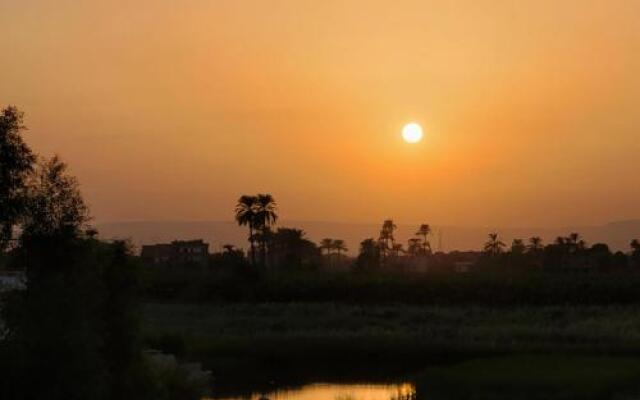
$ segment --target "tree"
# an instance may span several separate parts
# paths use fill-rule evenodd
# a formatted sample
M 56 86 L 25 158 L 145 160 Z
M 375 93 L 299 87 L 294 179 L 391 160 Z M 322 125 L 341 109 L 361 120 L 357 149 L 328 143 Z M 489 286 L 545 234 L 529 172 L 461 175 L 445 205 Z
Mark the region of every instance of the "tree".
M 50 159 L 44 159 L 39 162 L 28 188 L 26 202 L 26 209 L 23 226 L 23 235 L 53 236 L 65 232 L 77 235 L 89 220 L 88 209 L 80 193 L 79 186 L 77 179 L 66 172 L 67 166 L 57 155 Z
M 48 398 L 52 399 L 75 398 L 107 399 L 109 369 L 102 349 L 105 342 L 105 301 L 106 289 L 101 276 L 102 261 L 96 243 L 83 239 L 71 230 L 54 231 L 42 230 L 23 236 L 16 251 L 15 264 L 25 269 L 27 276 L 26 289 L 9 302 L 3 316 L 9 334 L 5 340 L 5 345 L 14 355 L 15 364 L 8 366 L 11 374 L 9 394 L 4 393 L 2 398 Z
M 269 253 L 270 258 L 275 266 L 287 268 L 298 268 L 304 266 L 311 266 L 315 264 L 319 254 L 318 249 L 314 243 L 306 239 L 304 231 L 292 228 L 279 228 L 273 235 L 270 242 Z
M 380 265 L 381 257 L 381 250 L 378 242 L 371 238 L 361 241 L 359 254 L 355 266 L 357 270 L 362 271 L 370 271 L 374 270 L 379 269 Z
M 416 233 L 417 236 L 422 236 L 422 243 L 423 253 L 426 254 L 430 254 L 431 252 L 431 246 L 429 241 L 428 240 L 428 236 L 431 232 L 431 228 L 430 225 L 426 224 L 421 224 L 418 231 Z
M 222 253 L 215 253 L 211 255 L 210 260 L 210 265 L 212 266 L 226 268 L 233 268 L 235 269 L 244 267 L 247 265 L 244 253 L 241 249 L 236 248 L 233 244 L 226 244 L 222 246 Z
M 596 243 L 591 246 L 588 250 L 589 254 L 589 260 L 594 263 L 596 267 L 600 270 L 608 270 L 612 266 L 613 260 L 613 256 L 608 245 L 603 243 Z
M 547 268 L 578 268 L 586 266 L 588 262 L 586 251 L 586 243 L 578 233 L 571 233 L 570 235 L 557 237 L 553 244 L 545 248 L 545 257 L 544 257 Z
M 424 249 L 420 238 L 412 238 L 408 240 L 408 246 L 407 250 L 408 254 L 414 257 L 418 256 L 422 253 Z
M 24 211 L 27 180 L 32 171 L 35 160 L 35 156 L 22 138 L 22 134 L 25 129 L 23 122 L 23 113 L 14 107 L 10 106 L 0 111 L 0 245 L 0 251 L 5 250 L 13 235 L 14 228 L 18 223 Z
M 122 242 L 104 243 L 96 239 L 96 230 L 85 230 L 89 215 L 76 178 L 67 174 L 65 164 L 57 157 L 40 161 L 35 169 L 31 164 L 35 159 L 26 146 L 15 138 L 21 128 L 21 115 L 14 110 L 4 111 L 0 119 L 0 165 L 3 182 L 1 187 L 3 207 L 16 199 L 15 193 L 20 192 L 19 222 L 23 233 L 12 252 L 11 267 L 26 270 L 26 288 L 4 297 L 0 309 L 2 324 L 0 339 L 0 396 L 3 400 L 47 398 L 52 400 L 93 398 L 97 400 L 158 398 L 155 393 L 151 396 L 152 387 L 149 372 L 144 363 L 136 315 L 138 277 L 128 245 Z M 21 153 L 23 170 L 6 179 L 5 167 L 19 164 L 9 162 L 7 142 L 17 143 Z M 17 214 L 10 215 L 1 209 L 3 232 L 18 221 Z M 12 191 L 3 185 L 12 182 Z
M 394 243 L 392 247 L 392 253 L 394 257 L 397 257 L 401 254 L 399 253 L 404 253 L 403 245 L 400 243 Z
M 275 200 L 271 194 L 259 194 L 256 196 L 255 211 L 255 219 L 256 223 L 255 227 L 259 230 L 261 234 L 259 238 L 261 253 L 261 261 L 263 265 L 266 265 L 267 244 L 269 239 L 270 228 L 276 222 L 278 217 L 276 213 L 277 205 Z
M 26 270 L 26 289 L 7 303 L 3 318 L 8 333 L 4 344 L 19 362 L 11 366 L 13 388 L 9 387 L 3 398 L 124 398 L 139 397 L 140 380 L 145 380 L 135 312 L 136 271 L 130 268 L 129 250 L 124 243 L 105 244 L 92 237 L 85 235 L 82 229 L 89 217 L 87 208 L 81 196 L 76 179 L 66 173 L 66 165 L 57 157 L 40 162 L 29 184 L 25 209 L 23 232 L 12 262 Z
M 379 239 L 378 239 L 380 251 L 383 258 L 385 258 L 394 248 L 395 242 L 394 233 L 397 227 L 391 219 L 389 219 L 384 221 L 380 233 Z
M 348 248 L 347 248 L 345 243 L 344 240 L 338 239 L 333 241 L 333 249 L 336 250 L 339 259 L 340 255 L 341 257 L 341 252 L 344 251 L 348 251 Z
M 579 233 L 572 233 L 567 237 L 565 238 L 565 242 L 569 247 L 570 252 L 575 253 L 582 251 L 586 249 L 586 243 L 582 238 Z
M 523 240 L 521 239 L 513 239 L 511 247 L 511 253 L 514 255 L 522 255 L 525 253 L 526 247 Z
M 506 245 L 499 239 L 499 235 L 496 233 L 491 233 L 488 235 L 489 239 L 484 246 L 484 252 L 493 257 L 498 255 L 502 253 Z
M 251 261 L 252 265 L 256 265 L 255 255 L 256 251 L 255 248 L 256 239 L 255 234 L 257 219 L 256 215 L 257 211 L 256 207 L 257 201 L 257 196 L 242 195 L 239 199 L 236 205 L 235 212 L 235 219 L 239 226 L 248 226 L 249 232 L 248 240 L 250 244 Z
M 527 247 L 527 252 L 533 254 L 539 254 L 543 249 L 544 248 L 542 239 L 538 236 L 534 236 L 529 239 L 529 243 Z
M 333 249 L 334 243 L 333 239 L 329 238 L 326 238 L 322 239 L 319 247 L 321 251 L 325 249 L 327 257 L 329 257 Z

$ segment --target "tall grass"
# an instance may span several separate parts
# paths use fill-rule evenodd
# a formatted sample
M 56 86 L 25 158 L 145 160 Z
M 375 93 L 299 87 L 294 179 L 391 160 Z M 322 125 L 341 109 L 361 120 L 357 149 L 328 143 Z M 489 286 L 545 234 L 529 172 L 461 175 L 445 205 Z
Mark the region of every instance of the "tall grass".
M 640 309 L 632 306 L 564 306 L 495 308 L 487 307 L 420 306 L 398 305 L 374 306 L 335 304 L 272 303 L 266 304 L 191 305 L 185 304 L 147 304 L 144 309 L 148 339 L 152 345 L 164 350 L 210 358 L 242 358 L 260 360 L 298 360 L 311 359 L 338 362 L 342 360 L 397 360 L 422 362 L 440 359 L 464 358 L 473 355 L 558 352 L 588 354 L 640 354 Z

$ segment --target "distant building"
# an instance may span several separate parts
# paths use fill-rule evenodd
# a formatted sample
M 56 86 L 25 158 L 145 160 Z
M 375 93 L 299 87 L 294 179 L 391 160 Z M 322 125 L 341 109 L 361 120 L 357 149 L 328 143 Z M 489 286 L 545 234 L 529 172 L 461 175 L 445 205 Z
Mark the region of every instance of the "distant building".
M 209 244 L 201 240 L 181 241 L 177 240 L 168 244 L 142 245 L 141 257 L 145 262 L 153 264 L 185 264 L 189 263 L 206 264 L 209 256 Z

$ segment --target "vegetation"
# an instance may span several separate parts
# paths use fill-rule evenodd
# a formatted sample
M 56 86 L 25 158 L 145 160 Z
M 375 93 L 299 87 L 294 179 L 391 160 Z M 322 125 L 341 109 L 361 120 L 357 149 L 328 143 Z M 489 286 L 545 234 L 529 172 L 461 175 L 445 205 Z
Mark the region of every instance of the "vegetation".
M 28 178 L 32 171 L 35 156 L 24 141 L 21 135 L 25 128 L 23 124 L 23 113 L 14 107 L 7 107 L 0 112 L 0 211 L 0 251 L 4 251 L 12 239 L 14 230 L 24 209 L 27 183 Z
M 76 179 L 66 173 L 66 165 L 57 157 L 36 161 L 36 157 L 22 140 L 22 114 L 10 106 L 0 115 L 0 163 L 2 173 L 0 195 L 2 235 L 0 242 L 7 258 L 6 267 L 25 272 L 27 288 L 4 293 L 1 299 L 0 352 L 0 398 L 5 399 L 145 399 L 168 398 L 175 381 L 165 382 L 161 370 L 151 365 L 143 353 L 137 308 L 141 284 L 138 263 L 128 244 L 121 242 L 106 243 L 96 239 L 96 232 L 87 225 L 89 213 L 80 193 Z
M 392 366 L 405 371 L 441 363 L 448 364 L 470 358 L 519 354 L 545 354 L 581 356 L 637 356 L 640 352 L 640 311 L 631 306 L 561 306 L 493 308 L 489 307 L 438 307 L 395 305 L 349 305 L 332 303 L 230 304 L 210 305 L 153 303 L 144 306 L 147 337 L 154 347 L 202 360 L 219 376 L 230 379 L 247 368 L 257 371 L 255 379 L 269 375 L 270 366 L 311 365 L 317 370 L 332 370 L 338 365 L 349 365 L 356 370 L 364 365 L 383 367 Z
M 273 197 L 268 194 L 259 194 L 254 196 L 244 195 L 240 197 L 236 206 L 236 220 L 239 225 L 249 227 L 249 235 L 248 239 L 251 247 L 250 254 L 252 264 L 256 266 L 256 242 L 260 247 L 261 264 L 266 265 L 266 260 L 267 242 L 269 233 L 269 229 L 277 220 L 276 208 L 277 206 Z
M 88 223 L 91 218 L 76 181 L 59 157 L 38 158 L 22 139 L 22 114 L 11 106 L 0 113 L 0 267 L 25 272 L 26 288 L 5 293 L 0 300 L 0 373 L 5 379 L 0 389 L 2 399 L 191 399 L 199 397 L 206 374 L 194 378 L 171 357 L 144 350 L 152 347 L 191 360 L 203 360 L 220 375 L 251 367 L 259 377 L 263 364 L 296 365 L 312 360 L 328 365 L 356 360 L 373 364 L 391 363 L 400 367 L 422 365 L 426 362 L 462 360 L 474 356 L 558 353 L 588 355 L 617 354 L 640 355 L 640 315 L 635 307 L 640 303 L 640 241 L 631 240 L 629 252 L 613 252 L 604 243 L 589 244 L 576 232 L 545 245 L 540 238 L 514 239 L 508 247 L 497 233 L 491 233 L 481 252 L 434 252 L 430 244 L 431 226 L 422 222 L 405 247 L 396 240 L 396 225 L 392 219 L 384 220 L 378 237 L 362 240 L 357 258 L 349 258 L 344 240 L 326 237 L 316 246 L 301 229 L 274 226 L 278 218 L 276 201 L 271 194 L 243 195 L 237 202 L 234 216 L 239 225 L 248 227 L 249 252 L 226 245 L 223 250 L 198 263 L 142 265 L 126 241 L 102 242 Z M 435 371 L 442 383 L 453 382 L 475 365 L 471 363 Z M 143 310 L 145 324 L 141 327 L 139 300 L 142 295 L 148 303 Z M 635 362 L 628 365 L 630 371 L 638 368 Z M 471 384 L 485 384 L 479 378 Z
M 640 304 L 640 273 L 625 273 L 589 274 L 576 272 L 558 273 L 534 272 L 509 274 L 480 272 L 462 274 L 444 273 L 437 274 L 332 272 L 312 270 L 272 272 L 258 272 L 246 267 L 242 269 L 195 269 L 164 267 L 158 266 L 146 273 L 147 288 L 146 297 L 151 300 L 183 302 L 313 302 L 339 302 L 357 304 L 391 304 L 398 303 L 424 305 L 483 305 L 496 306 L 569 304 L 576 305 Z

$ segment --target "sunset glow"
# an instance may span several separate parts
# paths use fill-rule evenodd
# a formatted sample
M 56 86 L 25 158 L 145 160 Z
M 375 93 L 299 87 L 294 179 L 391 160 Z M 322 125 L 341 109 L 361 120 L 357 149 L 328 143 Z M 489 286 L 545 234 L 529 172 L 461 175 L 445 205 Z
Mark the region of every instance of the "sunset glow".
M 0 7 L 1 45 L 12 61 L 1 65 L 0 104 L 15 104 L 27 114 L 28 139 L 39 152 L 60 155 L 77 175 L 97 221 L 144 220 L 224 220 L 239 192 L 267 191 L 277 196 L 290 219 L 374 222 L 391 215 L 406 222 L 422 218 L 453 225 L 550 226 L 595 224 L 638 216 L 640 176 L 628 172 L 637 169 L 640 85 L 640 37 L 637 26 L 640 2 L 634 1 L 432 1 L 202 1 L 164 2 L 78 1 L 4 1 Z M 399 135 L 408 115 L 423 120 L 429 155 L 404 142 Z M 354 193 L 369 200 L 364 204 L 354 201 Z

